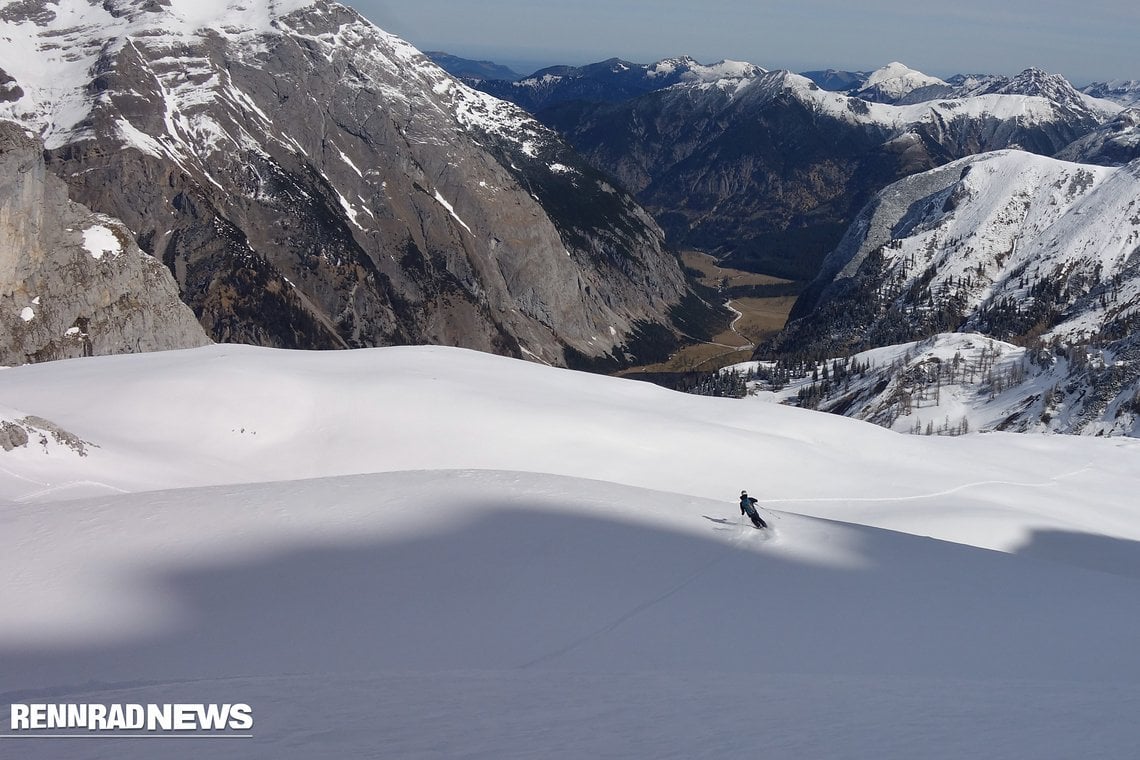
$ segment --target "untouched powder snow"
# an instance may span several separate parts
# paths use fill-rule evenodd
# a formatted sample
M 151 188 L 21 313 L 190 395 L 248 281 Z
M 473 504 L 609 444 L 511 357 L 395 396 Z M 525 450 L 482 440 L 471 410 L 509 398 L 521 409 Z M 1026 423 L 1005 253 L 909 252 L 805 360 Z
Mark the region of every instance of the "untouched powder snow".
M 36 414 L 88 443 L 84 455 L 48 441 L 0 452 L 0 692 L 8 702 L 157 703 L 249 703 L 256 721 L 249 740 L 3 739 L 21 757 L 267 757 L 627 757 L 1128 758 L 1139 740 L 1140 666 L 1133 641 L 1140 626 L 1140 508 L 1136 507 L 1140 446 L 1136 441 L 993 434 L 934 439 L 905 436 L 852 420 L 769 404 L 681 395 L 635 381 L 581 374 L 457 349 L 404 348 L 308 353 L 213 345 L 204 349 L 29 365 L 0 372 L 5 420 Z M 742 487 L 759 498 L 772 532 L 741 526 L 735 499 Z

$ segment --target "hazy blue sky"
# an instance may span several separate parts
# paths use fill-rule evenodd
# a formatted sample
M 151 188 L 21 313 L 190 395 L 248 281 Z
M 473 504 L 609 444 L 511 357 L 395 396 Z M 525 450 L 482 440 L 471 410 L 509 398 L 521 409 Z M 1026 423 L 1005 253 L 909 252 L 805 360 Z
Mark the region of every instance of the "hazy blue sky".
M 874 69 L 895 59 L 929 74 L 943 76 L 959 72 L 1012 74 L 1033 65 L 1066 76 L 1078 85 L 1105 79 L 1140 79 L 1140 2 L 1129 0 L 947 0 L 936 3 L 900 0 L 853 0 L 847 3 L 818 0 L 562 0 L 343 0 L 386 30 L 406 39 L 418 47 L 509 64 L 525 73 L 549 63 L 582 64 L 615 56 L 641 63 L 686 53 L 706 63 L 726 58 L 745 60 L 770 69 Z

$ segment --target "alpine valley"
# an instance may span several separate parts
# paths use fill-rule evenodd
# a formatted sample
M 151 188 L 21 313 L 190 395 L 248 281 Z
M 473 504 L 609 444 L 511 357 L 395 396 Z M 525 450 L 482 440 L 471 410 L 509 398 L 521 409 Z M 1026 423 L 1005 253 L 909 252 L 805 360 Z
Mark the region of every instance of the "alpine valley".
M 814 74 L 819 81 L 849 83 L 848 91 L 828 91 L 806 76 L 727 61 L 707 67 L 682 57 L 643 67 L 617 60 L 575 70 L 549 69 L 515 82 L 471 81 L 474 86 L 534 109 L 538 118 L 558 131 L 597 167 L 612 173 L 654 214 L 675 246 L 702 249 L 737 267 L 810 281 L 864 204 L 889 183 L 970 155 L 1009 147 L 1050 156 L 1111 121 L 1122 109 L 1121 104 L 1084 95 L 1061 77 L 1032 68 L 1012 77 L 964 75 L 945 82 L 894 62 L 871 74 L 827 78 Z
M 512 83 L 471 82 L 533 109 L 599 166 L 614 172 L 656 216 L 674 244 L 710 251 L 724 264 L 809 281 L 781 335 L 757 348 L 755 362 L 735 368 L 764 377 L 752 390 L 775 388 L 777 399 L 868 419 L 909 433 L 1001 429 L 1136 435 L 1140 410 L 1140 363 L 1134 335 L 1140 313 L 1140 120 L 1133 82 L 1100 83 L 1079 91 L 1061 77 L 1031 68 L 1016 76 L 962 75 L 941 80 L 893 62 L 874 72 L 770 72 L 738 62 L 703 66 L 689 58 L 640 66 L 617 60 L 578 69 L 549 69 Z M 607 79 L 609 97 L 591 97 Z

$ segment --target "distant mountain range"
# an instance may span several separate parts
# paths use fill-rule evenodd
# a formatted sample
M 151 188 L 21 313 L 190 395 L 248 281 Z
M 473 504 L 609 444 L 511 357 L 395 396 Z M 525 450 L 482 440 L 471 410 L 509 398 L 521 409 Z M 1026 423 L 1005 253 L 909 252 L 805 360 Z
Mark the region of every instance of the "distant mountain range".
M 861 207 L 877 190 L 903 177 L 982 151 L 1016 147 L 1050 156 L 1109 122 L 1121 106 L 1081 94 L 1060 77 L 1031 68 L 1015 77 L 965 77 L 946 83 L 893 64 L 862 80 L 863 97 L 824 90 L 809 79 L 785 71 L 769 72 L 739 64 L 718 77 L 718 67 L 676 66 L 668 60 L 669 77 L 659 81 L 660 64 L 638 67 L 616 62 L 510 83 L 499 94 L 534 108 L 536 117 L 560 133 L 598 169 L 616 176 L 654 215 L 675 246 L 704 249 L 739 267 L 797 279 L 811 279 Z M 588 96 L 589 89 L 609 92 L 606 98 Z M 631 82 L 649 92 L 633 93 Z M 542 100 L 534 95 L 541 84 Z
M 636 66 L 619 60 L 518 81 L 501 93 L 525 104 L 601 169 L 614 174 L 654 213 L 675 245 L 703 248 L 740 267 L 812 280 L 782 334 L 758 350 L 757 358 L 851 357 L 859 378 L 840 368 L 844 382 L 794 381 L 790 400 L 875 421 L 906 431 L 960 432 L 971 427 L 1109 434 L 1135 432 L 1140 413 L 1140 276 L 1140 110 L 1125 110 L 1136 96 L 1136 82 L 1105 83 L 1078 90 L 1061 77 L 1033 68 L 1014 76 L 962 75 L 941 80 L 894 62 L 874 72 L 810 72 L 813 78 L 741 67 L 732 77 L 695 77 L 697 63 L 686 60 L 683 68 L 664 61 L 673 77 L 650 76 L 662 65 Z M 993 374 L 949 372 L 954 355 L 978 358 L 980 350 L 1008 374 L 995 381 Z M 948 387 L 940 404 L 930 404 L 929 384 Z
M 438 51 L 425 51 L 424 55 L 450 74 L 460 79 L 515 81 L 525 76 L 508 67 L 489 61 L 478 61 L 464 58 Z

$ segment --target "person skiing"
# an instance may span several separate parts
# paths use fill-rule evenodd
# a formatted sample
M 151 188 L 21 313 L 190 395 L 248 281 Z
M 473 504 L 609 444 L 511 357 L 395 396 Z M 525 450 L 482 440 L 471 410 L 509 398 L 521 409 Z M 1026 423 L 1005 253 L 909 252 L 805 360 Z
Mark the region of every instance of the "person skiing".
M 741 514 L 749 517 L 756 528 L 766 528 L 767 524 L 759 515 L 755 507 L 757 499 L 748 496 L 747 491 L 741 491 L 740 502 Z

